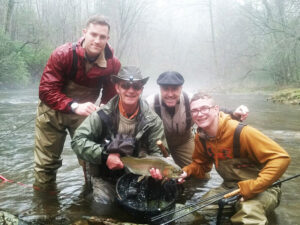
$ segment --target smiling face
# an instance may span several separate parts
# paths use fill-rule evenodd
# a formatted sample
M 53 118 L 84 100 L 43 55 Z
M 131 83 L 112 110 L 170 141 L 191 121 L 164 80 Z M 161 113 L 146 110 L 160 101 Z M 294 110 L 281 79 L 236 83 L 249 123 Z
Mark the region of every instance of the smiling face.
M 136 108 L 137 104 L 138 104 L 139 98 L 143 90 L 143 85 L 140 81 L 131 83 L 126 81 L 119 81 L 119 82 L 115 84 L 115 86 L 116 90 L 119 95 L 122 102 L 124 108 Z
M 191 102 L 190 107 L 192 117 L 194 122 L 201 128 L 205 130 L 210 129 L 213 125 L 217 124 L 216 121 L 218 120 L 219 106 L 215 105 L 213 100 L 211 99 L 206 98 L 202 99 L 198 99 L 194 101 Z
M 169 107 L 175 107 L 180 98 L 181 93 L 182 89 L 182 86 L 164 85 L 165 86 L 160 86 L 161 96 L 163 102 Z
M 104 49 L 106 45 L 109 38 L 109 27 L 105 25 L 97 24 L 90 23 L 87 28 L 83 30 L 84 40 L 84 47 L 88 56 L 91 57 L 95 57 L 99 55 Z

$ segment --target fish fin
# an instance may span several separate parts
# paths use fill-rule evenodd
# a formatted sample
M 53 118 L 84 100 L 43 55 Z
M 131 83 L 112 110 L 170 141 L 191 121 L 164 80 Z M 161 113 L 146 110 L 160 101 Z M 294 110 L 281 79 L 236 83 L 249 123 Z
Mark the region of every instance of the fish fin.
M 142 175 L 138 177 L 137 181 L 138 183 L 142 181 L 145 177 L 145 175 Z

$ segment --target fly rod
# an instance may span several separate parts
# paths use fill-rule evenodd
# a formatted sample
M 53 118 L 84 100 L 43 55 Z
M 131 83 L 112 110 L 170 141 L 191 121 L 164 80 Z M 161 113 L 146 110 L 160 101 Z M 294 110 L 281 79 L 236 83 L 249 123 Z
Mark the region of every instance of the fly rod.
M 191 207 L 195 207 L 192 210 L 182 215 L 172 219 L 164 223 L 161 224 L 163 225 L 168 224 L 183 217 L 192 213 L 209 205 L 216 203 L 221 200 L 224 199 L 230 198 L 234 196 L 235 197 L 234 200 L 237 201 L 242 196 L 239 194 L 240 189 L 232 189 L 227 191 L 213 196 L 209 198 L 205 199 L 193 204 L 188 205 L 177 210 L 164 214 L 151 218 L 151 220 L 152 222 L 162 218 L 173 213 L 181 211 L 184 209 Z M 295 175 L 282 180 L 279 180 L 273 183 L 270 187 L 273 187 L 282 183 L 290 180 L 300 176 L 300 174 L 297 174 Z M 200 203 L 207 202 L 208 200 L 209 202 L 203 205 L 199 206 L 196 206 L 200 204 Z
M 9 131 L 5 134 L 4 133 L 1 137 L 0 135 L 0 140 L 1 140 L 5 137 L 15 133 L 16 131 L 24 127 L 35 119 L 36 119 L 36 116 L 35 116 L 29 120 L 28 121 L 13 129 Z M 44 112 L 38 116 L 41 116 L 51 110 L 51 108 L 50 108 Z
M 238 189 L 226 195 L 224 195 L 224 198 L 220 199 L 218 202 L 219 210 L 218 208 L 217 219 L 216 225 L 221 225 L 222 213 L 225 206 L 226 205 L 232 205 L 236 203 L 242 196 L 240 194 L 240 189 Z M 281 184 L 282 183 L 295 178 L 299 176 L 300 176 L 300 174 L 297 174 L 295 175 L 282 180 L 279 180 L 273 183 L 270 187 L 273 187 Z
M 210 205 L 218 202 L 219 200 L 220 199 L 215 200 L 217 199 L 214 199 L 205 204 L 197 207 L 195 207 L 190 211 L 184 214 L 170 220 L 164 223 L 161 223 L 161 225 L 165 225 L 177 220 L 196 211 Z
M 153 222 L 167 216 L 181 211 L 191 207 L 199 205 L 199 204 L 207 202 L 216 198 L 218 198 L 218 199 L 214 201 L 214 202 L 219 200 L 219 197 L 222 197 L 223 199 L 224 195 L 225 195 L 237 189 L 233 188 L 223 192 L 207 198 L 201 200 L 195 203 L 190 204 L 182 207 L 176 210 L 175 210 L 161 214 L 157 216 L 155 216 L 151 218 L 151 222 Z

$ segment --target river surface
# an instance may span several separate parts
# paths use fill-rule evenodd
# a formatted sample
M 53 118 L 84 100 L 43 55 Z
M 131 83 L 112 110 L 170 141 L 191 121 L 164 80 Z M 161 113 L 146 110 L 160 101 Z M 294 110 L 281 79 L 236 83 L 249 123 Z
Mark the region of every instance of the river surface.
M 14 182 L 0 182 L 0 211 L 2 210 L 18 216 L 22 220 L 30 224 L 71 224 L 85 216 L 98 216 L 111 217 L 123 221 L 134 221 L 134 219 L 116 205 L 110 206 L 99 205 L 93 202 L 89 196 L 84 194 L 84 186 L 83 173 L 77 162 L 77 158 L 70 147 L 70 139 L 67 139 L 63 153 L 63 166 L 58 170 L 57 179 L 57 193 L 46 193 L 33 190 L 32 185 L 34 181 L 33 172 L 34 120 L 37 102 L 37 90 L 1 90 L 0 95 L 0 175 Z M 265 100 L 267 96 L 261 95 L 214 95 L 221 106 L 232 109 L 241 104 L 247 105 L 251 111 L 246 123 L 257 128 L 280 144 L 290 155 L 292 159 L 291 163 L 283 178 L 299 173 L 300 169 L 300 154 L 299 150 L 300 142 L 300 106 L 274 104 Z M 280 205 L 270 217 L 270 223 L 275 225 L 300 224 L 300 177 L 282 184 L 283 193 Z M 202 194 L 211 188 L 218 186 L 222 181 L 214 171 L 211 179 L 207 182 L 192 185 L 187 187 L 185 192 L 192 195 L 185 195 L 187 202 L 197 201 Z M 215 220 L 211 218 L 205 218 L 201 224 L 214 224 Z M 191 220 L 176 224 L 193 224 Z

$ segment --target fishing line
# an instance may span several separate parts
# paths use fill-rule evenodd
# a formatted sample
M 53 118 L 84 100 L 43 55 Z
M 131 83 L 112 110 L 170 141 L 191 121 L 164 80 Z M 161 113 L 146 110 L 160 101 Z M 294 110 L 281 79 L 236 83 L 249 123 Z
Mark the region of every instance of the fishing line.
M 162 225 L 168 224 L 181 218 L 194 212 L 207 206 L 211 204 L 217 203 L 220 200 L 224 198 L 224 196 L 223 196 L 220 198 L 217 199 L 215 198 L 221 194 L 224 194 L 224 192 L 213 196 L 212 196 L 209 198 L 202 200 L 197 203 L 185 206 L 175 211 L 171 211 L 174 213 L 180 211 L 181 211 L 185 208 L 187 208 L 191 207 L 192 209 L 192 210 L 188 212 L 170 220 L 161 224 Z M 270 187 L 273 187 L 280 184 L 290 180 L 296 178 L 300 176 L 300 174 L 297 174 L 295 175 L 282 180 L 279 180 L 273 183 Z M 153 217 L 151 219 L 152 222 L 159 219 L 163 218 L 168 214 L 161 214 L 161 215 Z M 209 202 L 207 203 L 199 206 L 199 203 L 203 203 L 204 202 Z M 170 212 L 168 215 L 171 214 Z M 211 201 L 206 201 L 209 200 Z
M 57 191 L 48 191 L 44 190 L 41 188 L 37 186 L 33 185 L 26 184 L 19 182 L 15 182 L 17 181 L 10 180 L 6 178 L 0 174 L 0 182 L 2 179 L 2 183 L 1 181 L 0 184 L 5 183 L 17 184 L 26 188 L 34 189 L 35 190 L 46 193 L 51 195 L 55 195 L 59 193 L 60 198 L 61 197 L 65 197 L 66 199 L 69 198 L 73 197 L 75 196 L 71 193 L 72 194 L 64 194 L 60 193 Z
M 35 119 L 36 119 L 36 116 L 34 116 L 34 117 L 30 119 L 30 120 L 19 126 L 14 129 L 11 130 L 7 133 L 1 136 L 0 135 L 0 140 L 7 136 L 8 136 L 15 133 L 16 131 L 24 127 Z M 41 114 L 38 116 L 41 116 L 51 110 L 51 108 Z
M 7 133 L 1 136 L 0 135 L 0 140 L 7 136 L 12 134 L 16 132 L 18 130 L 24 127 L 31 122 L 37 117 L 35 115 L 33 118 L 23 124 L 19 126 L 14 129 L 11 130 Z M 41 116 L 43 115 L 52 109 L 50 108 L 44 112 L 43 113 L 38 116 Z
M 197 206 L 202 203 L 204 203 L 208 201 L 214 200 L 214 202 L 219 200 L 218 199 L 216 200 L 214 199 L 219 198 L 224 196 L 224 195 L 229 193 L 236 189 L 237 188 L 233 188 L 228 190 L 227 190 L 223 192 L 207 198 L 201 200 L 195 203 L 189 204 L 180 208 L 176 210 L 172 210 L 172 211 L 161 214 L 157 216 L 152 217 L 151 220 L 152 222 L 158 220 L 167 216 L 184 210 L 190 208 Z
M 12 180 L 10 180 L 6 178 L 0 174 L 0 180 L 2 180 L 2 182 L 0 184 L 3 183 L 7 183 L 5 182 L 10 183 L 15 183 L 21 186 L 23 186 L 27 188 L 32 188 L 36 190 L 40 190 L 40 188 L 36 186 L 33 185 L 33 186 L 25 184 L 20 182 L 16 182 Z

